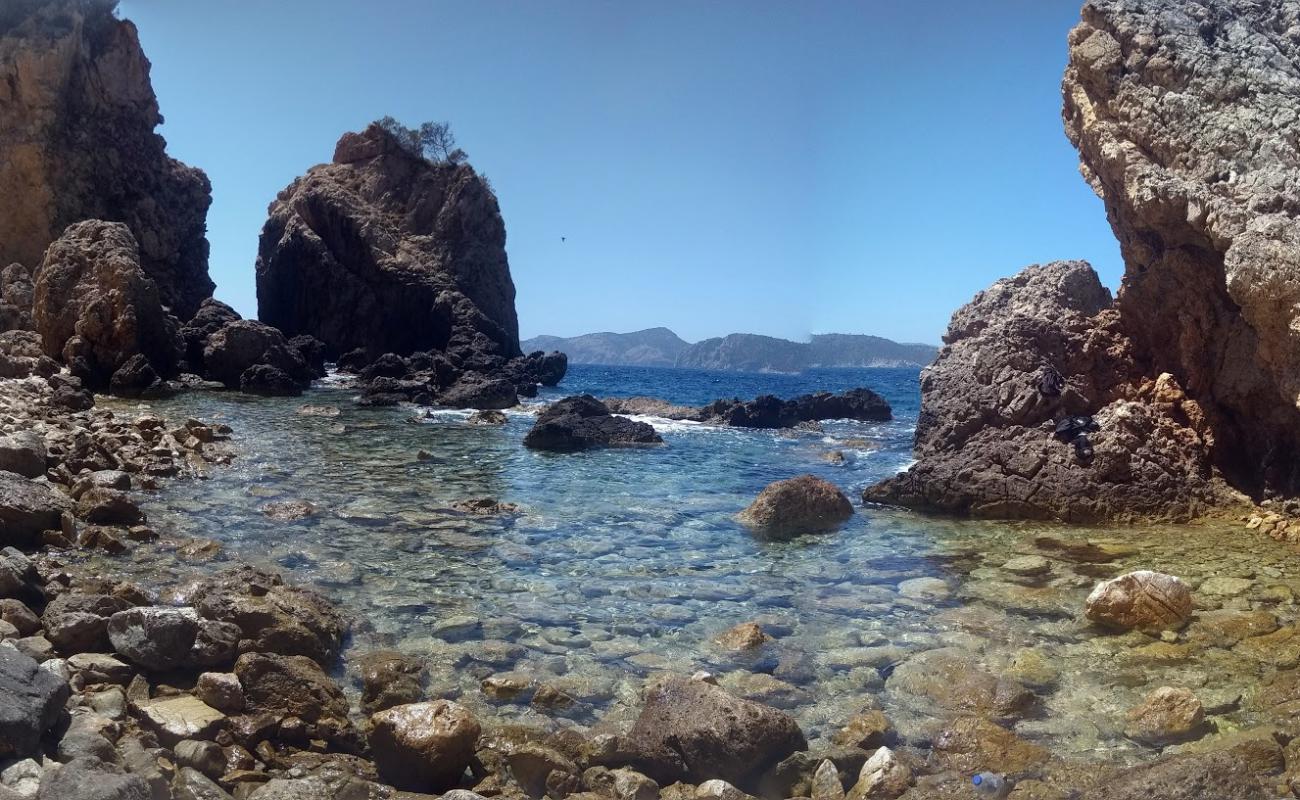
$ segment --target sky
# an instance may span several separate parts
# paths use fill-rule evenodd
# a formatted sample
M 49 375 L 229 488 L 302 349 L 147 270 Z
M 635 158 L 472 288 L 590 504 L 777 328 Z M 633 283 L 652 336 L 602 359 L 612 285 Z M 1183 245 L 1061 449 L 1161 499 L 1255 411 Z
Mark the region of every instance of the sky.
M 659 0 L 655 2 L 446 0 L 223 0 L 219 3 L 122 0 L 120 14 L 136 22 L 153 74 L 171 155 L 206 170 L 214 187 L 208 226 L 216 294 L 248 317 L 256 314 L 254 271 L 258 235 L 275 195 L 314 164 L 329 161 L 339 135 L 387 114 L 406 122 L 448 120 L 475 168 L 490 177 L 502 209 L 522 335 L 572 335 L 666 325 L 688 340 L 750 331 L 800 340 L 813 332 L 865 333 L 936 344 L 953 310 L 995 280 L 1030 264 L 1066 258 L 1087 258 L 1114 289 L 1123 266 L 1101 203 L 1077 173 L 1078 158 L 1062 132 L 1060 90 L 1068 30 L 1078 20 L 1079 0 L 843 0 Z

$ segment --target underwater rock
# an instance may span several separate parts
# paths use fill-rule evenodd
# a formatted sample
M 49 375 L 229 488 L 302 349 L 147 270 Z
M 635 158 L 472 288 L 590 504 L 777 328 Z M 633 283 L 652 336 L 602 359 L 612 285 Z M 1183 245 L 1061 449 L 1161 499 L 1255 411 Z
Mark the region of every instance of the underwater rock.
M 836 529 L 853 516 L 853 505 L 838 487 L 813 475 L 803 475 L 790 479 L 777 481 L 765 487 L 752 504 L 738 516 L 741 521 L 768 536 L 781 538 Z
M 1202 703 L 1189 689 L 1164 686 L 1157 689 L 1146 696 L 1142 703 L 1129 711 L 1124 732 L 1130 738 L 1152 745 L 1163 745 L 1195 738 L 1205 732 L 1205 713 Z
M 1085 615 L 1089 620 L 1112 628 L 1155 631 L 1183 626 L 1191 615 L 1193 604 L 1190 588 L 1177 577 L 1147 570 L 1138 570 L 1098 584 L 1089 595 L 1085 604 Z

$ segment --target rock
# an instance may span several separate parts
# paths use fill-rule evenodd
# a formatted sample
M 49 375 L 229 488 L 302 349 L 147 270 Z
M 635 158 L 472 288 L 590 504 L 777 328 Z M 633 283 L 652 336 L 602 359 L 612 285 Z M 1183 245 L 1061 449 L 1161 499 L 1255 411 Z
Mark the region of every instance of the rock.
M 80 653 L 69 656 L 66 660 L 67 668 L 75 675 L 80 675 L 86 685 L 105 684 L 127 685 L 136 672 L 130 666 L 109 655 L 94 653 Z
M 232 796 L 201 772 L 187 766 L 181 766 L 171 784 L 172 800 L 232 800 Z
M 194 608 L 154 607 L 135 607 L 114 614 L 109 620 L 107 630 L 114 650 L 138 666 L 155 671 L 165 671 L 185 667 L 208 667 L 232 663 L 236 655 L 241 632 L 238 626 L 232 623 L 201 619 Z
M 861 768 L 857 782 L 848 793 L 849 800 L 868 800 L 872 798 L 892 798 L 897 797 L 907 791 L 911 782 L 911 769 L 887 747 L 882 746 L 876 750 Z
M 844 800 L 845 792 L 839 776 L 838 770 L 833 762 L 827 759 L 822 761 L 818 766 L 812 779 L 811 794 L 812 800 Z
M 72 511 L 73 504 L 66 496 L 43 484 L 33 482 L 16 473 L 0 471 L 0 546 L 12 546 L 23 547 L 32 544 L 43 530 L 60 530 L 62 514 Z
M 653 397 L 636 396 L 632 397 L 608 397 L 601 400 L 612 413 L 624 415 L 647 416 L 676 420 L 697 420 L 702 410 L 698 407 L 677 405 Z
M 210 778 L 218 778 L 226 772 L 226 759 L 221 747 L 213 742 L 194 740 L 182 740 L 173 747 L 176 763 L 183 768 L 191 768 L 197 770 Z
M 148 784 L 141 777 L 126 773 L 120 766 L 105 763 L 95 758 L 77 758 L 62 766 L 44 773 L 36 800 L 154 800 Z
M 752 504 L 739 515 L 739 520 L 769 536 L 780 538 L 835 529 L 852 517 L 853 511 L 852 505 L 844 494 L 834 485 L 813 475 L 804 475 L 770 484 L 762 491 Z
M 256 269 L 260 318 L 291 335 L 307 333 L 323 341 L 329 354 L 340 355 L 360 347 L 373 356 L 431 351 L 447 355 L 463 371 L 489 373 L 502 370 L 511 359 L 522 358 L 514 302 L 515 291 L 505 252 L 505 228 L 492 189 L 469 165 L 427 161 L 406 151 L 396 138 L 378 125 L 341 137 L 332 163 L 315 167 L 279 194 L 262 232 Z
M 173 744 L 181 740 L 211 738 L 226 721 L 225 715 L 189 694 L 152 700 L 140 706 L 139 712 L 144 722 L 155 731 L 163 741 Z
M 869 710 L 853 716 L 846 726 L 832 737 L 833 742 L 840 745 L 854 747 L 873 751 L 887 744 L 892 744 L 895 737 L 895 732 L 892 724 L 883 712 L 878 710 Z
M 499 410 L 482 410 L 471 414 L 467 421 L 471 424 L 482 425 L 505 425 L 508 421 L 507 416 Z
M 203 356 L 207 377 L 230 387 L 260 393 L 297 395 L 311 382 L 313 374 L 297 350 L 290 347 L 283 333 L 267 324 L 250 320 L 239 320 L 228 323 L 207 338 Z
M 34 289 L 30 272 L 21 263 L 14 263 L 0 270 L 0 331 L 19 330 L 31 330 L 34 324 L 30 314 Z
M 310 518 L 319 511 L 313 504 L 298 500 L 269 502 L 260 509 L 261 513 L 274 520 L 281 521 L 298 521 Z
M 693 796 L 695 800 L 756 800 L 753 796 L 741 790 L 725 780 L 713 779 L 700 783 Z
M 1195 738 L 1205 732 L 1205 713 L 1200 701 L 1189 689 L 1166 687 L 1157 689 L 1148 695 L 1141 704 L 1128 712 L 1124 733 L 1130 738 L 1152 745 L 1163 745 Z
M 624 768 L 610 770 L 603 767 L 591 767 L 582 774 L 582 784 L 598 795 L 616 800 L 659 800 L 660 790 L 658 783 L 638 772 Z
M 46 468 L 47 450 L 44 439 L 41 435 L 30 431 L 21 431 L 0 437 L 0 470 L 18 474 L 28 478 L 35 478 L 44 474 Z
M 186 593 L 196 599 L 197 610 L 204 618 L 233 623 L 241 629 L 240 652 L 256 651 L 292 655 L 304 655 L 323 664 L 338 653 L 346 626 L 342 618 L 329 602 L 313 591 L 285 584 L 279 575 L 248 566 L 240 566 L 220 573 L 196 584 Z
M 1210 437 L 1199 405 L 1189 400 L 1156 403 L 1154 383 L 1146 382 L 1131 357 L 1131 346 L 1108 292 L 1087 263 L 1075 261 L 1032 266 L 987 288 L 953 315 L 938 359 L 922 374 L 922 409 L 916 435 L 916 465 L 864 491 L 863 500 L 979 517 L 1049 519 L 1083 523 L 1112 519 L 1187 519 L 1224 500 L 1223 488 L 1211 478 Z M 1081 415 L 1091 416 L 1086 446 L 1055 434 L 1059 421 Z M 1183 396 L 1170 376 L 1173 396 Z
M 203 300 L 194 314 L 179 330 L 185 346 L 185 364 L 191 372 L 204 373 L 204 350 L 210 337 L 225 326 L 242 318 L 231 306 L 210 297 Z
M 738 624 L 724 632 L 714 639 L 715 644 L 726 650 L 737 651 L 751 650 L 760 647 L 773 639 L 762 630 L 758 624 L 751 622 Z
M 365 711 L 372 713 L 396 706 L 418 702 L 424 696 L 421 681 L 423 666 L 417 659 L 396 651 L 387 650 L 368 653 L 356 659 L 362 682 L 362 704 Z
M 548 406 L 539 414 L 536 423 L 523 440 L 526 448 L 558 452 L 571 452 L 602 446 L 617 446 L 647 444 L 661 444 L 663 440 L 650 425 L 610 414 L 603 404 L 590 395 L 567 397 Z
M 440 405 L 452 408 L 470 408 L 484 410 L 499 410 L 513 407 L 519 403 L 515 384 L 507 380 L 498 378 L 488 378 L 474 373 L 463 377 L 449 388 L 438 395 L 437 400 Z
M 61 652 L 68 655 L 87 652 L 103 652 L 109 649 L 107 633 L 109 616 L 130 607 L 130 602 L 111 595 L 68 592 L 61 594 L 48 604 L 42 616 L 42 621 L 49 639 Z
M 716 401 L 698 410 L 692 417 L 697 421 L 747 428 L 787 428 L 805 422 L 839 419 L 848 419 L 862 421 L 890 421 L 893 412 L 887 401 L 869 389 L 859 388 L 836 394 L 825 392 L 799 396 L 791 400 L 783 400 L 771 395 L 763 395 L 748 403 L 737 399 Z
M 1015 575 L 1026 577 L 1035 577 L 1047 574 L 1051 571 L 1051 562 L 1042 556 L 1032 555 L 1011 558 L 1002 565 L 1002 569 Z
M 1049 753 L 1043 748 L 1020 739 L 1012 732 L 986 719 L 966 716 L 956 719 L 941 731 L 935 739 L 933 747 L 939 762 L 948 768 L 968 774 L 988 770 L 1003 774 L 1016 774 L 1023 773 L 1048 761 Z
M 10 156 L 0 163 L 0 195 L 8 199 L 0 211 L 0 264 L 39 264 L 48 247 L 69 225 L 96 218 L 123 222 L 140 245 L 140 267 L 157 288 L 160 302 L 187 320 L 214 288 L 207 271 L 206 215 L 210 202 L 210 186 L 204 173 L 166 156 L 164 139 L 153 130 L 163 121 L 150 81 L 150 65 L 141 49 L 134 24 L 117 18 L 110 3 L 57 2 L 8 4 L 0 40 L 0 85 L 11 87 L 3 94 L 4 113 L 0 125 L 0 148 Z
M 629 734 L 629 739 L 644 772 L 661 784 L 682 780 L 697 783 L 714 778 L 720 778 L 741 787 L 752 786 L 764 769 L 796 751 L 806 749 L 806 741 L 796 722 L 783 712 L 754 702 L 740 699 L 709 683 L 679 678 L 672 678 L 647 691 L 644 706 Z
M 137 504 L 124 492 L 108 488 L 94 487 L 82 492 L 76 503 L 76 513 L 78 517 L 92 524 L 127 525 L 136 525 L 145 522 L 145 516 Z
M 578 781 L 578 769 L 575 763 L 566 756 L 555 749 L 542 745 L 526 743 L 512 750 L 505 758 L 511 775 L 529 797 L 539 799 L 549 795 L 561 797 L 572 793 Z
M 66 680 L 41 667 L 38 663 L 14 648 L 0 645 L 0 759 L 22 758 L 37 752 L 42 737 L 57 721 L 70 694 L 70 688 Z
M 12 624 L 20 636 L 31 636 L 41 629 L 41 620 L 25 603 L 19 600 L 6 598 L 0 600 L 0 620 Z
M 1101 787 L 1084 793 L 1081 800 L 1188 800 L 1192 798 L 1214 798 L 1218 800 L 1264 800 L 1268 797 L 1241 757 L 1228 751 L 1207 754 L 1181 755 L 1122 770 L 1105 781 Z
M 204 672 L 198 676 L 194 691 L 196 696 L 206 704 L 227 714 L 235 714 L 243 711 L 245 706 L 243 688 L 237 676 L 231 673 Z
M 245 653 L 236 662 L 234 671 L 243 689 L 246 710 L 249 715 L 262 715 L 282 722 L 289 717 L 315 726 L 321 739 L 334 740 L 346 747 L 352 747 L 353 730 L 348 715 L 349 705 L 339 686 L 312 660 L 303 656 L 284 656 L 271 654 Z
M 480 732 L 480 725 L 466 709 L 451 701 L 440 700 L 432 702 L 401 705 L 377 713 L 372 718 L 371 746 L 377 766 L 385 780 L 398 787 L 419 791 L 443 791 L 455 786 L 473 757 Z
M 1098 584 L 1087 598 L 1085 606 L 1085 616 L 1092 621 L 1111 628 L 1151 631 L 1182 627 L 1189 619 L 1193 606 L 1191 593 L 1186 584 L 1174 576 L 1146 570 L 1138 570 Z
M 520 515 L 523 510 L 516 504 L 498 501 L 490 497 L 480 497 L 455 501 L 450 505 L 451 509 L 458 513 L 473 516 L 489 516 Z
M 125 224 L 91 220 L 71 225 L 50 247 L 37 271 L 33 316 L 48 356 L 59 358 L 94 389 L 109 388 L 113 375 L 136 355 L 143 356 L 156 374 L 169 377 L 175 373 L 182 349 L 178 323 L 163 306 L 157 287 L 141 265 L 138 244 Z
M 891 694 L 924 698 L 945 711 L 969 713 L 991 718 L 1008 720 L 1022 717 L 1036 706 L 1036 697 L 1016 681 L 984 670 L 969 653 L 955 648 L 940 648 L 915 655 L 898 665 L 888 679 L 886 687 Z

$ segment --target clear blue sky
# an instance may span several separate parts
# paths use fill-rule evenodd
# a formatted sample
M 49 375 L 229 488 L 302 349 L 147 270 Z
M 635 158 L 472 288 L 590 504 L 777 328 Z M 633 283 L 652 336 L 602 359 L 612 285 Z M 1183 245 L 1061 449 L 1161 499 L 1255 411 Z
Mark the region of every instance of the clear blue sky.
M 1100 202 L 1077 174 L 1077 157 L 1061 131 L 1059 90 L 1068 30 L 1078 18 L 1079 0 L 935 0 L 616 2 L 226 0 L 216 3 L 122 0 L 121 14 L 136 21 L 153 70 L 171 154 L 208 171 L 215 190 L 209 226 L 216 293 L 248 316 L 256 313 L 253 265 L 258 233 L 275 194 L 311 165 L 330 159 L 337 137 L 387 113 L 406 121 L 449 120 L 476 168 L 490 176 L 504 213 L 523 336 L 668 326 L 690 340 L 742 330 L 800 339 L 812 332 L 874 333 L 902 340 L 937 342 L 952 310 L 985 285 L 1032 262 L 1086 257 L 1113 288 L 1123 267 Z

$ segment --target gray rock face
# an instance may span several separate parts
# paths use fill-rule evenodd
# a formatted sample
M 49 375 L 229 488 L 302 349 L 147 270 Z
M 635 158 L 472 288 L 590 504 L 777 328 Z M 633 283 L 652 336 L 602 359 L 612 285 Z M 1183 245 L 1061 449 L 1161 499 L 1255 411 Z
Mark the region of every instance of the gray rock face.
M 34 478 L 44 474 L 46 466 L 47 450 L 44 439 L 41 435 L 30 431 L 20 431 L 0 438 L 0 470 L 16 473 L 28 478 Z
M 1123 329 L 1133 343 L 1135 357 L 1148 377 L 1168 371 L 1205 411 L 1214 442 L 1213 460 L 1235 486 L 1253 495 L 1300 492 L 1300 410 L 1300 222 L 1300 141 L 1295 140 L 1296 102 L 1300 94 L 1300 43 L 1294 34 L 1299 12 L 1287 2 L 1230 3 L 1171 0 L 1092 0 L 1083 7 L 1081 23 L 1069 34 L 1070 59 L 1063 83 L 1065 131 L 1079 150 L 1084 176 L 1104 202 L 1127 267 L 1117 306 Z
M 210 203 L 210 186 L 204 173 L 166 156 L 164 139 L 153 131 L 162 120 L 150 80 L 150 66 L 141 49 L 134 24 L 114 17 L 114 3 L 56 0 L 49 2 L 6 3 L 6 18 L 0 22 L 0 135 L 0 196 L 7 198 L 0 210 L 0 266 L 17 262 L 34 268 L 48 246 L 68 225 L 92 218 L 124 222 L 141 245 L 140 263 L 174 313 L 187 318 L 214 289 L 207 272 L 206 212 Z
M 505 253 L 505 226 L 490 186 L 467 165 L 434 164 L 409 154 L 385 130 L 374 124 L 363 132 L 345 134 L 338 143 L 333 163 L 315 167 L 278 195 L 262 232 L 256 270 L 260 318 L 291 336 L 308 333 L 324 342 L 333 357 L 361 347 L 373 358 L 388 352 L 404 355 L 419 351 L 454 352 L 459 367 L 491 372 L 490 365 L 474 363 L 484 359 L 506 360 L 520 355 L 514 288 Z
M 14 263 L 0 270 L 0 331 L 16 330 L 30 330 L 33 325 L 31 310 L 34 288 L 30 272 L 22 264 Z
M 271 326 L 251 320 L 239 320 L 230 322 L 208 337 L 202 353 L 208 377 L 232 388 L 262 388 L 267 385 L 265 368 L 272 368 L 284 375 L 296 391 L 272 392 L 279 394 L 297 393 L 312 381 L 313 374 L 299 352 L 291 347 L 283 334 Z
M 62 513 L 72 511 L 73 505 L 67 496 L 48 487 L 11 472 L 0 471 L 0 546 L 22 546 L 30 544 L 43 530 L 59 530 Z
M 70 694 L 68 682 L 43 668 L 35 661 L 12 647 L 0 646 L 0 758 L 22 758 L 35 752 L 43 735 L 55 724 Z
M 752 788 L 763 769 L 808 746 L 796 722 L 783 712 L 757 703 L 737 698 L 717 687 L 702 681 L 674 678 L 647 692 L 644 707 L 628 736 L 632 750 L 638 754 L 637 767 L 661 784 L 682 780 L 696 784 L 711 779 L 721 779 L 743 788 Z
M 1186 800 L 1190 798 L 1214 798 L 1218 800 L 1264 800 L 1267 796 L 1250 770 L 1245 759 L 1231 752 L 1217 752 L 1212 754 L 1176 756 L 1125 770 L 1107 780 L 1104 786 L 1083 795 L 1083 800 Z
M 141 266 L 138 245 L 126 224 L 90 220 L 71 225 L 49 248 L 36 274 L 33 316 L 48 355 L 60 359 L 94 388 L 106 389 L 115 373 L 137 355 L 142 355 L 157 374 L 166 377 L 174 373 L 182 351 L 178 322 L 164 307 L 157 286 Z
M 55 770 L 49 770 L 43 776 L 36 800 L 153 800 L 149 787 L 145 780 L 137 776 L 128 774 L 120 767 L 105 763 L 95 758 L 77 758 Z
M 1060 262 L 1027 268 L 1015 277 L 998 281 L 953 315 L 940 356 L 921 376 L 922 410 L 916 431 L 916 466 L 865 491 L 863 500 L 986 517 L 1053 519 L 1078 522 L 1145 517 L 1184 519 L 1197 514 L 1227 496 L 1212 474 L 1211 437 L 1202 408 L 1187 397 L 1172 376 L 1144 379 L 1104 287 L 1085 262 Z

